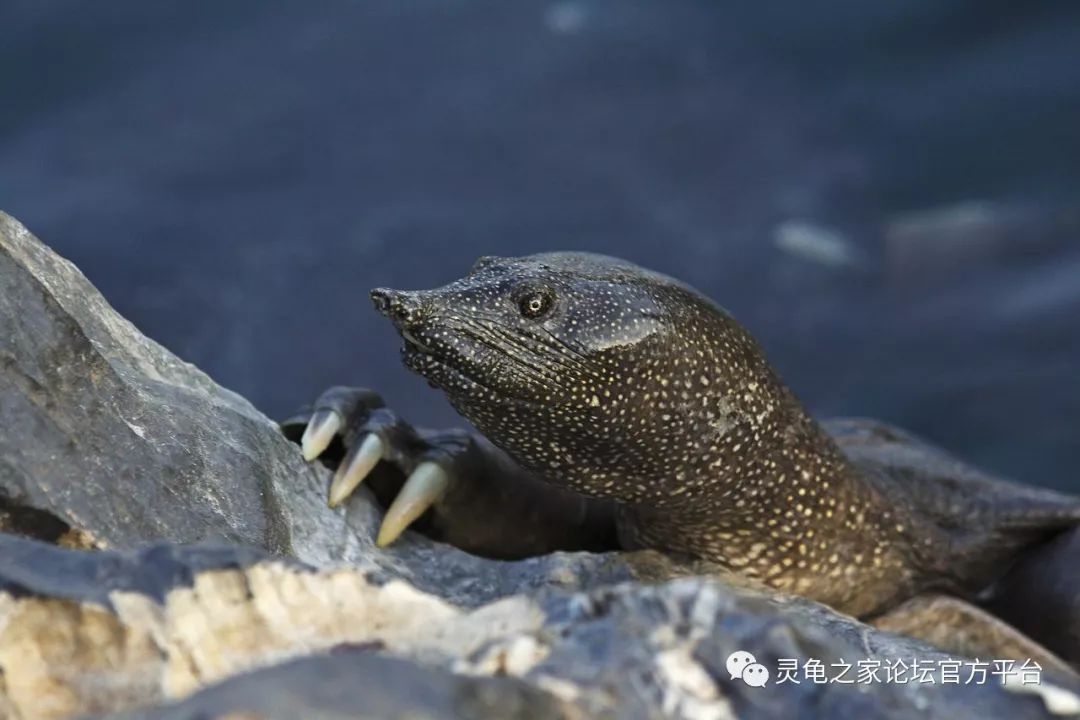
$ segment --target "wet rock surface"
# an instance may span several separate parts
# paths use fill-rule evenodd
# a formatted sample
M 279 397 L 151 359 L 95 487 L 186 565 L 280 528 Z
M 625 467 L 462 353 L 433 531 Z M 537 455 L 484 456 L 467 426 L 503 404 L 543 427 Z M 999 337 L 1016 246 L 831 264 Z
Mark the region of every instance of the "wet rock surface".
M 752 687 L 726 672 L 726 659 L 735 650 L 749 651 L 769 669 L 785 658 L 833 663 L 875 659 L 935 662 L 945 657 L 924 644 L 870 628 L 815 604 L 700 576 L 653 553 L 597 555 L 559 554 L 517 562 L 483 560 L 412 534 L 386 552 L 373 547 L 381 511 L 363 492 L 337 511 L 325 507 L 326 471 L 303 463 L 297 450 L 252 406 L 146 338 L 113 311 L 80 273 L 7 216 L 0 215 L 0 575 L 0 718 L 393 717 L 619 718 L 840 717 L 1045 717 L 1047 706 L 1041 697 L 1009 691 L 998 683 L 786 683 Z

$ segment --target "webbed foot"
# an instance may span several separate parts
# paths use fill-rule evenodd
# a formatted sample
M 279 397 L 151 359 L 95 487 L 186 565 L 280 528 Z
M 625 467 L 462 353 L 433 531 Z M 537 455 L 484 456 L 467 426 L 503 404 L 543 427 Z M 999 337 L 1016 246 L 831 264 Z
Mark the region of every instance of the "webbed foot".
M 365 388 L 333 387 L 321 395 L 311 409 L 280 424 L 287 437 L 299 443 L 306 461 L 320 460 L 334 471 L 327 500 L 332 507 L 345 503 L 362 483 L 369 487 L 386 510 L 376 541 L 381 548 L 395 541 L 410 525 L 430 536 L 483 556 L 502 558 L 518 558 L 564 549 L 606 550 L 616 548 L 613 514 L 608 505 L 551 487 L 523 471 L 510 458 L 482 438 L 459 429 L 433 431 L 416 429 L 387 407 L 379 394 Z

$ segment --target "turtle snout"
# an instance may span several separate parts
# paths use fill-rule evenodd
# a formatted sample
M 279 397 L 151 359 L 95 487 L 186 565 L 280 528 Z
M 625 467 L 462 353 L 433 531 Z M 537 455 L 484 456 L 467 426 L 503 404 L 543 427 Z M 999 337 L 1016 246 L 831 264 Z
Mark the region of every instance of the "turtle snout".
M 419 292 L 402 291 L 385 288 L 376 288 L 369 293 L 377 311 L 391 320 L 398 328 L 408 328 L 416 325 L 423 321 L 425 304 L 422 299 Z

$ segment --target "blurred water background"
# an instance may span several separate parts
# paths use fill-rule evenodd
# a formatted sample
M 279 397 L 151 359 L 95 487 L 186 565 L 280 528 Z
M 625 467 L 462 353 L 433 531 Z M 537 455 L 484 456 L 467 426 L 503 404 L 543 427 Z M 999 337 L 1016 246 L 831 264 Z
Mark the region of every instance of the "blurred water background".
M 615 254 L 680 277 L 710 294 L 751 328 L 796 392 L 819 415 L 867 415 L 898 423 L 993 471 L 1032 483 L 1080 491 L 1080 3 L 931 0 L 847 0 L 823 3 L 680 0 L 285 2 L 5 0 L 0 9 L 0 205 L 82 269 L 116 307 L 148 334 L 279 418 L 333 383 L 375 386 L 408 418 L 427 425 L 462 423 L 437 393 L 399 366 L 395 333 L 371 311 L 366 291 L 373 286 L 430 287 L 462 275 L 476 256 L 574 248 Z

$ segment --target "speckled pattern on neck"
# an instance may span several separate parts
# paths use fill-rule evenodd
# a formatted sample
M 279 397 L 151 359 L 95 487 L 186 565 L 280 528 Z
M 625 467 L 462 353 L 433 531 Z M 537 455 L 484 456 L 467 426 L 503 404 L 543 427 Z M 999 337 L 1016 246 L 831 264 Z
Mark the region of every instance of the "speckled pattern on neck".
M 482 258 L 467 276 L 440 289 L 394 294 L 392 311 L 405 340 L 404 363 L 443 390 L 459 412 L 519 463 L 547 481 L 584 494 L 619 501 L 619 534 L 624 545 L 651 547 L 695 556 L 861 616 L 915 591 L 943 541 L 932 528 L 913 528 L 904 508 L 892 506 L 849 462 L 775 375 L 753 338 L 727 313 L 684 283 L 613 258 L 577 253 L 553 253 L 515 259 Z

